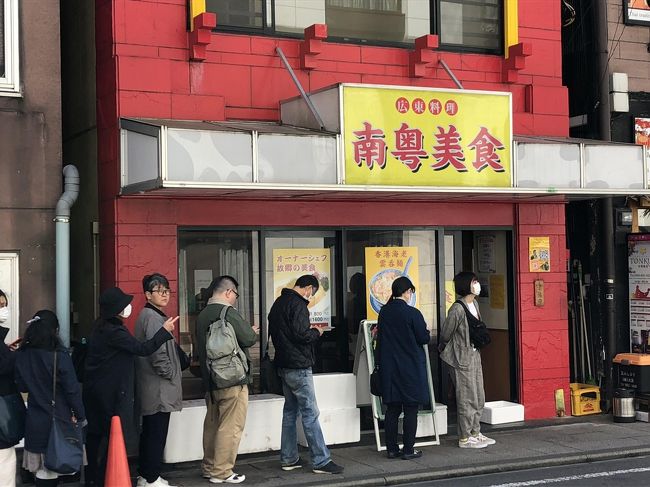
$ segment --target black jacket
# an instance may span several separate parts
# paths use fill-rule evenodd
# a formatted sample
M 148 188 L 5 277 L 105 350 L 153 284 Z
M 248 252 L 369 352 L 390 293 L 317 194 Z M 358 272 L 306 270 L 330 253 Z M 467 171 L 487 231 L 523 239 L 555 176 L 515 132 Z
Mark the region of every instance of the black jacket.
M 15 384 L 14 375 L 14 369 L 17 353 L 10 351 L 9 347 L 4 342 L 0 341 L 0 396 L 8 396 L 18 392 Z M 15 445 L 5 443 L 0 440 L 0 449 L 5 449 Z
M 134 337 L 118 318 L 111 318 L 107 320 L 98 319 L 89 341 L 85 367 L 84 384 L 84 402 L 88 416 L 88 429 L 89 433 L 107 436 L 110 430 L 110 420 L 113 415 L 120 416 L 125 435 L 133 434 L 134 418 L 134 369 L 136 356 L 149 356 L 164 343 L 174 337 L 162 327 L 149 341 L 141 342 Z
M 25 450 L 35 453 L 44 453 L 48 443 L 52 419 L 52 410 L 54 351 L 34 348 L 21 348 L 16 354 L 15 376 L 19 391 L 29 393 L 25 430 Z M 68 351 L 61 347 L 56 351 L 57 357 L 56 416 L 62 418 L 70 418 L 74 415 L 82 423 L 86 418 L 81 396 L 81 389 Z
M 277 367 L 293 369 L 304 369 L 312 367 L 314 363 L 314 345 L 320 337 L 319 331 L 310 327 L 309 313 L 307 305 L 308 301 L 294 290 L 284 288 L 272 306 L 268 316 L 269 330 L 275 350 L 275 363 Z

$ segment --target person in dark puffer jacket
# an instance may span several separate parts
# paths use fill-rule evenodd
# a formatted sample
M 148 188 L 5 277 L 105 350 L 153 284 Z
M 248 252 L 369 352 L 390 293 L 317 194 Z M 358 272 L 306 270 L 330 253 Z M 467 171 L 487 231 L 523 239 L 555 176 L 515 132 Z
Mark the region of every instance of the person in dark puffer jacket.
M 18 393 L 14 379 L 14 372 L 16 357 L 16 353 L 12 352 L 9 346 L 4 343 L 4 338 L 10 330 L 8 328 L 0 326 L 0 396 L 9 396 Z M 15 444 L 9 444 L 0 440 L 0 486 L 15 486 L 16 468 L 16 463 Z
M 314 360 L 314 345 L 322 334 L 324 329 L 310 324 L 308 305 L 309 301 L 316 293 L 319 287 L 318 279 L 312 275 L 303 275 L 297 279 L 293 289 L 284 289 L 274 303 L 268 316 L 269 330 L 275 349 L 275 360 L 282 383 L 285 400 L 283 411 L 281 446 L 281 468 L 287 472 L 303 466 L 298 453 L 296 425 L 297 414 L 300 413 L 303 427 L 310 451 L 313 473 L 338 474 L 343 472 L 343 468 L 332 461 L 330 453 L 325 443 L 318 418 L 319 412 L 316 401 L 312 371 Z

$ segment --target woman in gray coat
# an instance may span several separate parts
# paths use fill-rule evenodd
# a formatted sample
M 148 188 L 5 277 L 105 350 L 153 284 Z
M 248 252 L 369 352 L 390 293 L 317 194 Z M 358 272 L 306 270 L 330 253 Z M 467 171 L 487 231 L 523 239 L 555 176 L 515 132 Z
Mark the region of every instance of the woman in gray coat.
M 173 487 L 160 477 L 161 464 L 167 436 L 171 412 L 182 410 L 181 365 L 174 340 L 169 340 L 148 357 L 139 357 L 136 363 L 136 374 L 137 396 L 142 418 L 142 430 L 140 438 L 138 487 Z M 137 319 L 135 327 L 135 337 L 141 341 L 147 341 L 156 334 L 168 318 L 163 311 L 169 301 L 170 295 L 169 282 L 166 277 L 160 274 L 154 274 L 143 277 L 143 289 L 147 302 Z
M 471 343 L 468 319 L 480 320 L 480 315 L 478 303 L 475 298 L 480 295 L 481 289 L 477 276 L 471 272 L 461 272 L 454 277 L 455 293 L 462 297 L 450 307 L 447 317 L 442 327 L 440 338 L 441 359 L 451 367 L 451 376 L 456 392 L 458 422 L 459 448 L 482 448 L 494 444 L 495 440 L 487 437 L 480 432 L 480 421 L 485 401 L 481 358 L 479 350 Z

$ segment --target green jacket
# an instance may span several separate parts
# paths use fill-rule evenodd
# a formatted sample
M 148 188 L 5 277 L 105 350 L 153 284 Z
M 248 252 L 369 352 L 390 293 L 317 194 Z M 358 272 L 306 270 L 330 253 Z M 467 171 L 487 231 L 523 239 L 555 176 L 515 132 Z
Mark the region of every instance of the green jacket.
M 196 334 L 197 349 L 204 389 L 209 392 L 216 389 L 215 385 L 212 383 L 206 361 L 206 338 L 210 325 L 219 319 L 224 304 L 214 303 L 206 306 L 200 313 L 197 319 Z M 248 383 L 251 383 L 250 372 L 251 370 L 249 348 L 257 342 L 257 335 L 254 331 L 251 326 L 239 313 L 236 309 L 231 307 L 226 314 L 227 321 L 233 326 L 239 345 L 245 353 L 249 363 Z

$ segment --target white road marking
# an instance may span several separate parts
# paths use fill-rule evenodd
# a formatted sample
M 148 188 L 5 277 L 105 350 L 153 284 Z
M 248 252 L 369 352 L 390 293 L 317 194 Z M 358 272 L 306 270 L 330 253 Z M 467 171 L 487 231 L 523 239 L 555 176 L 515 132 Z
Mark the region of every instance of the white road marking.
M 560 477 L 526 481 L 490 485 L 489 487 L 525 487 L 556 483 L 573 481 L 577 480 L 597 478 L 609 477 L 631 473 L 641 473 L 650 471 L 650 467 L 645 468 L 637 468 L 621 470 L 617 470 L 604 472 L 598 472 Z

